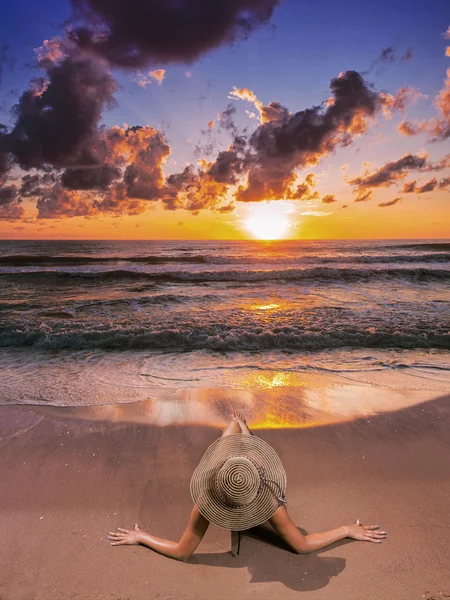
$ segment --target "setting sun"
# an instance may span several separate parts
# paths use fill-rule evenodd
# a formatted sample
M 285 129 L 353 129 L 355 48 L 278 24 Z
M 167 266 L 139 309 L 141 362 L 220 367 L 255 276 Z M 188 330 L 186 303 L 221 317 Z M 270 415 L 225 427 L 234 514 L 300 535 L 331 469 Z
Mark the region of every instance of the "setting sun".
M 246 228 L 249 229 L 256 238 L 264 240 L 270 240 L 283 238 L 286 234 L 291 226 L 287 211 L 279 201 L 273 201 L 259 204 L 251 207 L 249 216 L 244 221 Z

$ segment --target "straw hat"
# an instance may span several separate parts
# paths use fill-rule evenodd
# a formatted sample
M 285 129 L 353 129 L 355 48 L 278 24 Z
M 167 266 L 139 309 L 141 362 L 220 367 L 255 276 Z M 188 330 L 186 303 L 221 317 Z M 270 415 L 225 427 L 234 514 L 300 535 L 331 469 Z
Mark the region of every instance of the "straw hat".
M 284 494 L 286 487 L 286 475 L 279 457 L 270 445 L 256 436 L 243 434 L 233 434 L 218 439 L 207 449 L 192 477 L 190 485 L 191 497 L 203 516 L 218 527 L 235 531 L 240 531 L 254 527 L 268 520 L 282 503 L 286 502 Z

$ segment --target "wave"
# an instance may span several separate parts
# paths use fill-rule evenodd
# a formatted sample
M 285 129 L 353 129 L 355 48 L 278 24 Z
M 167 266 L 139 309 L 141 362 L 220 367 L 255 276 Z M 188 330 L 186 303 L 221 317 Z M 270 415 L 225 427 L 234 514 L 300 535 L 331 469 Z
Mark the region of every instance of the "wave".
M 62 265 L 67 266 L 81 266 L 127 262 L 141 264 L 146 264 L 153 265 L 168 263 L 181 263 L 206 264 L 206 258 L 200 255 L 186 256 L 182 255 L 172 256 L 130 256 L 126 257 L 116 256 L 108 256 L 104 257 L 94 256 L 61 256 L 39 255 L 9 255 L 5 256 L 0 256 L 0 266 L 15 266 L 19 267 L 30 266 L 58 266 Z
M 398 268 L 364 269 L 317 267 L 299 269 L 235 270 L 190 272 L 182 271 L 174 271 L 159 273 L 151 273 L 121 269 L 99 272 L 36 271 L 30 272 L 0 273 L 0 280 L 49 284 L 56 283 L 85 281 L 95 283 L 119 281 L 137 281 L 187 283 L 230 282 L 245 283 L 272 281 L 282 281 L 349 282 L 373 280 L 392 280 L 401 279 L 414 282 L 419 281 L 445 281 L 450 279 L 450 270 L 421 268 Z
M 298 265 L 306 262 L 319 264 L 340 263 L 362 263 L 366 264 L 383 263 L 418 263 L 422 262 L 431 263 L 450 263 L 450 253 L 436 252 L 435 253 L 390 255 L 383 254 L 371 255 L 353 255 L 326 257 L 320 256 L 258 256 L 245 255 L 237 256 L 208 256 L 196 255 L 188 256 L 182 255 L 160 256 L 109 256 L 105 257 L 93 256 L 60 256 L 38 255 L 16 255 L 0 256 L 0 266 L 9 267 L 23 267 L 44 266 L 48 267 L 102 265 L 125 263 L 147 265 L 178 264 L 209 264 L 213 265 L 240 264 L 269 264 L 273 263 Z
M 402 332 L 397 329 L 390 332 L 359 328 L 327 330 L 316 332 L 303 331 L 295 327 L 286 327 L 270 329 L 216 326 L 201 326 L 193 323 L 171 329 L 131 326 L 127 327 L 121 326 L 84 330 L 80 329 L 68 330 L 66 326 L 58 331 L 43 323 L 34 331 L 27 327 L 10 331 L 0 332 L 0 347 L 32 347 L 46 349 L 105 349 L 128 350 L 134 349 L 191 351 L 196 350 L 233 351 L 300 350 L 315 351 L 337 348 L 403 348 L 407 349 L 422 348 L 441 348 L 450 349 L 450 335 L 411 329 Z
M 412 244 L 406 243 L 394 245 L 384 246 L 387 248 L 418 249 L 425 250 L 433 249 L 444 250 L 450 251 L 450 242 L 428 242 L 426 243 L 418 243 Z

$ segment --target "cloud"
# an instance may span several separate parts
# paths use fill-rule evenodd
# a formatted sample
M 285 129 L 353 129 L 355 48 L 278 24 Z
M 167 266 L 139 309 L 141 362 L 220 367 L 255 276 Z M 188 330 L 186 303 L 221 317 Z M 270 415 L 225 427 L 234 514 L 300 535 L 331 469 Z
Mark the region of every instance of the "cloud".
M 364 132 L 377 112 L 382 112 L 386 98 L 370 89 L 357 72 L 344 72 L 330 82 L 333 101 L 292 114 L 273 101 L 266 107 L 260 105 L 261 123 L 252 133 L 239 130 L 234 121 L 236 108 L 230 104 L 218 117 L 218 129 L 225 129 L 233 138 L 227 149 L 220 152 L 213 161 L 201 160 L 196 168 L 190 164 L 182 171 L 164 178 L 162 167 L 170 153 L 170 148 L 162 133 L 150 127 L 97 129 L 95 139 L 91 152 L 95 159 L 91 164 L 67 166 L 57 178 L 57 182 L 50 182 L 45 193 L 38 199 L 38 217 L 49 219 L 51 215 L 88 216 L 101 213 L 118 214 L 138 214 L 146 209 L 146 202 L 159 200 L 167 210 L 183 209 L 195 213 L 204 208 L 230 213 L 234 207 L 229 198 L 233 187 L 235 200 L 244 202 L 274 199 L 307 200 L 319 198 L 313 173 L 307 174 L 303 181 L 298 184 L 298 170 L 316 163 L 340 146 L 348 146 L 354 137 Z M 246 88 L 240 88 L 233 96 L 257 102 L 256 96 Z M 331 203 L 336 201 L 332 195 L 324 196 L 323 203 Z M 359 194 L 357 201 L 367 200 L 371 193 Z M 272 117 L 267 116 L 270 110 L 276 111 Z M 34 187 L 42 192 L 38 181 Z
M 302 183 L 296 185 L 292 185 L 287 191 L 285 195 L 286 199 L 293 200 L 310 200 L 317 199 L 319 196 L 318 192 L 315 190 L 316 182 L 315 175 L 312 173 L 308 173 Z
M 433 102 L 440 113 L 440 117 L 413 123 L 405 121 L 399 125 L 398 130 L 402 135 L 411 136 L 424 132 L 431 134 L 431 142 L 447 140 L 450 136 L 450 68 L 448 68 L 446 74 L 443 87 L 434 98 Z M 446 56 L 450 56 L 450 51 L 448 47 L 445 52 Z M 447 37 L 449 29 L 444 36 Z
M 413 155 L 409 153 L 395 161 L 389 161 L 382 167 L 372 173 L 367 172 L 363 177 L 357 177 L 349 180 L 350 185 L 354 186 L 358 192 L 369 188 L 384 187 L 388 187 L 396 183 L 407 175 L 408 171 L 422 169 L 427 165 L 427 159 L 425 156 Z
M 312 210 L 308 210 L 301 213 L 300 212 L 301 216 L 308 216 L 323 217 L 328 216 L 332 214 L 331 212 L 317 211 Z
M 381 52 L 378 60 L 381 62 L 393 62 L 395 57 L 394 47 L 389 47 L 384 49 Z
M 104 108 L 113 105 L 113 94 L 116 89 L 116 83 L 104 62 L 100 60 L 77 51 L 65 57 L 59 62 L 55 63 L 45 59 L 47 78 L 39 78 L 32 81 L 29 89 L 24 92 L 12 110 L 16 118 L 13 130 L 4 137 L 4 144 L 15 162 L 24 169 L 39 168 L 49 165 L 58 167 L 93 164 L 96 162 L 95 151 L 99 123 Z
M 357 195 L 354 201 L 357 202 L 362 202 L 367 201 L 372 199 L 373 193 L 371 190 L 366 191 L 358 190 Z
M 60 184 L 56 184 L 47 194 L 37 200 L 38 217 L 41 219 L 62 217 L 93 216 L 99 213 L 88 195 L 76 191 L 66 190 Z
M 324 203 L 329 204 L 337 202 L 337 200 L 335 196 L 330 194 L 323 196 L 321 201 Z
M 67 168 L 53 186 L 48 185 L 55 182 L 55 175 L 52 181 L 48 181 L 46 191 L 42 187 L 42 178 L 38 181 L 30 176 L 26 183 L 30 189 L 27 195 L 36 195 L 33 185 L 37 186 L 42 197 L 38 202 L 38 218 L 48 218 L 52 216 L 90 216 L 101 213 L 133 215 L 143 213 L 147 206 L 146 201 L 157 201 L 163 192 L 165 184 L 162 165 L 170 154 L 170 147 L 166 142 L 162 133 L 150 126 L 144 127 L 116 127 L 104 130 L 95 150 L 100 162 L 98 166 Z M 71 200 L 75 206 L 70 206 Z
M 40 66 L 45 69 L 57 63 L 61 62 L 66 57 L 70 50 L 70 45 L 64 38 L 57 36 L 49 40 L 44 40 L 42 46 L 34 49 L 36 55 Z
M 260 123 L 265 123 L 273 121 L 284 121 L 290 114 L 287 109 L 277 102 L 270 102 L 268 106 L 264 106 L 262 102 L 257 98 L 253 91 L 247 88 L 241 88 L 233 87 L 233 88 L 228 97 L 231 99 L 240 99 L 249 102 L 254 105 L 260 116 Z M 251 119 L 255 113 L 248 113 Z
M 387 207 L 392 206 L 396 204 L 401 201 L 401 197 L 397 197 L 392 200 L 384 202 L 379 203 L 378 206 L 379 207 Z
M 22 177 L 21 185 L 19 193 L 21 198 L 31 198 L 43 195 L 49 187 L 57 182 L 57 174 L 51 173 L 33 174 L 34 175 L 27 174 Z
M 164 62 L 189 62 L 211 49 L 247 36 L 255 29 L 269 20 L 279 0 L 220 0 L 212 4 L 207 0 L 183 0 L 169 3 L 165 0 L 138 0 L 110 2 L 106 0 L 72 0 L 74 14 L 65 30 L 65 34 L 43 42 L 42 46 L 35 50 L 39 67 L 45 71 L 44 77 L 34 78 L 13 109 L 15 122 L 11 131 L 5 131 L 0 125 L 0 178 L 14 163 L 26 170 L 37 168 L 101 168 L 96 146 L 101 143 L 98 125 L 105 109 L 113 105 L 117 84 L 109 69 L 113 66 L 133 68 L 143 67 L 160 60 Z M 155 69 L 140 79 L 144 87 L 151 79 L 161 84 L 165 74 L 164 69 Z M 109 171 L 95 173 L 94 180 L 108 178 Z
M 367 74 L 377 67 L 381 67 L 383 65 L 391 64 L 398 59 L 397 49 L 393 46 L 389 46 L 381 50 L 379 56 L 371 64 L 367 71 L 364 71 L 363 74 Z M 410 60 L 413 55 L 413 51 L 409 47 L 401 57 L 401 60 Z M 378 69 L 378 73 L 379 71 L 382 69 Z
M 156 69 L 158 70 L 149 71 L 146 75 L 139 70 L 136 75 L 134 80 L 140 87 L 145 88 L 149 85 L 155 82 L 159 85 L 161 85 L 165 77 L 166 71 L 163 69 Z
M 24 210 L 21 204 L 21 200 L 18 195 L 18 190 L 16 185 L 4 185 L 0 187 L 0 220 L 14 221 L 24 217 Z
M 191 62 L 210 50 L 231 42 L 248 37 L 252 31 L 270 20 L 278 0 L 214 0 L 180 0 L 170 2 L 163 0 L 70 0 L 75 12 L 70 35 L 79 45 L 107 59 L 114 66 L 138 68 L 154 63 Z
M 403 185 L 403 193 L 415 193 L 419 194 L 433 191 L 437 186 L 441 189 L 445 189 L 450 181 L 450 178 L 444 178 L 438 182 L 436 178 L 432 178 L 431 180 L 422 185 L 417 186 L 416 180 L 408 182 Z
M 403 56 L 402 55 L 402 60 L 406 61 L 411 59 L 413 56 L 413 52 L 412 48 L 408 48 Z
M 402 121 L 397 128 L 397 131 L 403 135 L 408 137 L 413 136 L 425 131 L 428 131 L 428 123 L 425 121 L 423 121 L 412 123 L 408 121 Z
M 426 98 L 428 97 L 412 86 L 408 86 L 400 89 L 394 96 L 390 94 L 380 93 L 380 100 L 384 116 L 390 118 L 394 112 L 405 111 L 407 107 L 411 105 L 419 99 Z
M 221 202 L 226 198 L 228 190 L 228 184 L 219 182 L 204 169 L 196 170 L 190 164 L 180 173 L 172 174 L 167 178 L 165 186 L 160 196 L 166 209 L 175 210 L 181 208 L 198 214 L 198 210 L 207 208 L 212 209 L 217 209 L 221 206 Z
M 377 111 L 381 108 L 380 97 L 366 85 L 361 75 L 353 71 L 346 71 L 331 81 L 330 86 L 332 93 L 333 102 L 303 110 L 288 116 L 282 120 L 263 123 L 250 135 L 247 163 L 250 164 L 247 183 L 238 187 L 236 199 L 240 201 L 255 201 L 288 198 L 295 181 L 297 169 L 316 164 L 324 157 L 333 152 L 337 147 L 350 145 L 354 137 L 364 132 Z

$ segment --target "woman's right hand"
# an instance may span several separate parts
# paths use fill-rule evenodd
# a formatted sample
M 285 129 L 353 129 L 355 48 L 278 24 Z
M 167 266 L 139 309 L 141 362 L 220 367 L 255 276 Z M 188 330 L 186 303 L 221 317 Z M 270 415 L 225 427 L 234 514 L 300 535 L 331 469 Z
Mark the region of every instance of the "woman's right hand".
M 359 519 L 354 524 L 347 526 L 348 535 L 346 536 L 352 539 L 360 541 L 367 541 L 371 542 L 380 543 L 387 536 L 386 532 L 381 530 L 379 525 L 367 526 L 362 525 Z

